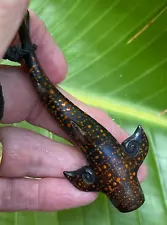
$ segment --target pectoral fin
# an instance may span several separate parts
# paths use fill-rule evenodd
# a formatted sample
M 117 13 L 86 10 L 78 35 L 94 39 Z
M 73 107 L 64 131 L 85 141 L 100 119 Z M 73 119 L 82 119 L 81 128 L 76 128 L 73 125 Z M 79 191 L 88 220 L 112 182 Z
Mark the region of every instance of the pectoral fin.
M 80 126 L 75 122 L 71 120 L 70 122 L 72 126 L 73 132 L 72 136 L 78 141 L 82 144 L 91 144 L 92 141 L 91 138 L 87 132 Z
M 93 170 L 88 166 L 85 166 L 77 170 L 73 171 L 64 171 L 64 174 L 67 179 L 78 189 L 82 191 L 89 192 L 94 192 L 98 191 L 97 178 Z
M 139 167 L 143 162 L 148 152 L 148 147 L 149 147 L 148 143 L 148 139 L 146 135 L 146 134 L 141 126 L 138 126 L 134 133 L 122 143 L 122 147 L 123 146 L 125 150 L 128 154 L 130 156 L 135 160 L 137 164 L 137 168 L 136 169 L 140 168 Z

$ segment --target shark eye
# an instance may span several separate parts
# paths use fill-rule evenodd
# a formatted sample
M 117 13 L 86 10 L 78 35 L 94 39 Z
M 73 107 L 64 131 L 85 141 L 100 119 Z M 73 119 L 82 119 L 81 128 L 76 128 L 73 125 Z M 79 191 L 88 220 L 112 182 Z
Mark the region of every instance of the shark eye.
M 95 180 L 95 178 L 94 174 L 88 171 L 89 172 L 83 172 L 82 174 L 82 178 L 85 183 L 89 184 L 93 184 Z
M 139 147 L 138 142 L 137 142 L 133 140 L 134 141 L 130 141 L 127 146 L 126 150 L 129 155 L 133 155 L 134 156 L 135 154 L 136 156 L 139 151 Z

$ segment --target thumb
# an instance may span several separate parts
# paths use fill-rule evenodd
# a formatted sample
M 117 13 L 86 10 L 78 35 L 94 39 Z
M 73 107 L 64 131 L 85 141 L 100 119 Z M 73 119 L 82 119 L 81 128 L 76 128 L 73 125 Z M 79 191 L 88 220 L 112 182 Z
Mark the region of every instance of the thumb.
M 28 7 L 29 1 L 30 0 L 0 0 L 0 58 L 1 60 L 3 56 L 6 51 L 6 50 L 12 41 L 15 36 L 24 16 Z

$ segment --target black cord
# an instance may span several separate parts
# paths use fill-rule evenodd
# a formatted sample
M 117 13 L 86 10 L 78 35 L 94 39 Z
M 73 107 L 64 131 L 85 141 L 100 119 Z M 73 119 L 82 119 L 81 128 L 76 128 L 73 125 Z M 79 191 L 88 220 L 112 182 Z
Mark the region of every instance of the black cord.
M 23 49 L 20 46 L 16 45 L 12 46 L 8 48 L 4 56 L 3 55 L 3 59 L 7 59 L 14 62 L 20 62 L 24 57 L 25 56 L 29 53 L 31 53 L 31 52 L 36 50 L 37 49 L 37 45 L 33 44 L 31 45 L 27 48 Z

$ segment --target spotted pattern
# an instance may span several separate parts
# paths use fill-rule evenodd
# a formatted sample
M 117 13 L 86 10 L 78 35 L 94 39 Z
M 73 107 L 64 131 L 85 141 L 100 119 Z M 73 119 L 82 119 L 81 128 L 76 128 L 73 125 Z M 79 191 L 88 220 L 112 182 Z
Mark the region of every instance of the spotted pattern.
M 80 109 L 62 94 L 50 81 L 42 69 L 34 52 L 29 52 L 24 58 L 24 62 L 28 70 L 35 87 L 42 101 L 53 117 L 64 131 L 70 138 L 71 142 L 79 149 L 83 152 L 88 162 L 89 166 L 80 168 L 79 170 L 73 171 L 65 171 L 64 174 L 73 185 L 80 190 L 85 191 L 97 191 L 105 193 L 117 209 L 122 212 L 130 212 L 140 207 L 144 202 L 144 195 L 138 180 L 137 177 L 137 171 L 147 155 L 148 149 L 148 140 L 146 134 L 140 125 L 133 134 L 121 144 L 100 124 L 94 119 Z M 26 46 L 26 42 L 28 34 L 28 29 L 26 29 L 27 24 L 29 24 L 28 17 L 25 18 L 19 32 L 22 46 Z

